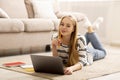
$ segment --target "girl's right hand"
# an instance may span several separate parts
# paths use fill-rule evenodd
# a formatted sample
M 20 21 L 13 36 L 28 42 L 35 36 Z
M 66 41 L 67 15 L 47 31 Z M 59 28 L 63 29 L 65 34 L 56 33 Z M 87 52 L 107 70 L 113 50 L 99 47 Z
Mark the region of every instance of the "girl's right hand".
M 53 39 L 52 42 L 52 46 L 55 47 L 59 47 L 61 43 L 61 40 L 59 39 Z

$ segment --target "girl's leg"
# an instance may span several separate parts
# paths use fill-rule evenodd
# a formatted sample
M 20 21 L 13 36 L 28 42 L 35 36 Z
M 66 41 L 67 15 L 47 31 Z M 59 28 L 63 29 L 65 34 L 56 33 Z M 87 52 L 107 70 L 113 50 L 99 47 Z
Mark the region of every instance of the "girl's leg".
M 97 34 L 95 33 L 92 27 L 88 27 L 88 31 L 85 35 L 87 43 L 87 44 L 90 43 L 92 43 L 90 44 L 94 47 L 92 48 L 87 47 L 89 48 L 87 48 L 88 50 L 88 52 L 92 53 L 94 62 L 96 60 L 98 60 L 104 58 L 106 56 L 106 52 L 98 38 Z

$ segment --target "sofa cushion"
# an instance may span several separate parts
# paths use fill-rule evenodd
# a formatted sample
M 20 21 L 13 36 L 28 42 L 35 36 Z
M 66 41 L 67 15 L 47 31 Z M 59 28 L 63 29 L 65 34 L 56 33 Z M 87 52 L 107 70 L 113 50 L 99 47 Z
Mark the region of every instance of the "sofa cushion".
M 29 19 L 30 18 L 34 18 L 34 14 L 33 7 L 31 1 L 32 0 L 25 0 L 26 9 L 27 9 Z
M 5 11 L 0 8 L 0 18 L 9 18 L 9 17 Z
M 52 20 L 48 19 L 22 19 L 23 23 L 24 23 L 25 31 L 28 32 L 35 32 L 44 31 L 42 32 L 46 31 L 50 31 L 54 29 L 54 22 L 53 24 Z
M 19 32 L 24 31 L 24 26 L 23 22 L 17 19 L 6 19 L 2 18 L 4 19 L 0 19 L 0 33 L 9 32 Z
M 52 2 L 48 1 L 42 1 L 32 0 L 33 8 L 35 16 L 35 18 L 46 18 L 57 19 L 56 15 L 55 14 L 53 9 Z
M 9 16 L 11 18 L 28 18 L 28 16 L 26 8 L 24 1 L 25 0 L 0 0 L 0 8 L 2 8 L 5 12 L 6 10 L 6 12 Z

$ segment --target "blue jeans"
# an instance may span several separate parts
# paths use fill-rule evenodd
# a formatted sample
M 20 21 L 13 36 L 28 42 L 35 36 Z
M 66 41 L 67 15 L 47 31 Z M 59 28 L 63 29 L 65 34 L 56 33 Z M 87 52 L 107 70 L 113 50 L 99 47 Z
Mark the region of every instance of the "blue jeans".
M 91 53 L 93 56 L 93 61 L 101 59 L 105 57 L 106 56 L 106 52 L 98 38 L 98 37 L 95 32 L 91 33 L 86 33 L 85 35 L 87 44 L 87 46 L 90 42 L 93 47 L 87 47 L 87 51 Z

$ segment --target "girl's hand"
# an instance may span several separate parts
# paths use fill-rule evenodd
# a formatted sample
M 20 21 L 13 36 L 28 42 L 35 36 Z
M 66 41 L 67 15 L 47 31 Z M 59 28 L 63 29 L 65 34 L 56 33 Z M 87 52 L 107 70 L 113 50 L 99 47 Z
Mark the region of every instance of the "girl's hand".
M 59 39 L 53 39 L 52 42 L 52 46 L 55 47 L 60 46 L 61 42 L 61 40 Z
M 61 43 L 60 39 L 53 39 L 52 42 L 52 52 L 53 56 L 58 56 L 57 48 L 60 44 Z
M 70 75 L 74 72 L 73 71 L 72 67 L 68 67 L 64 68 L 64 74 L 66 75 Z

